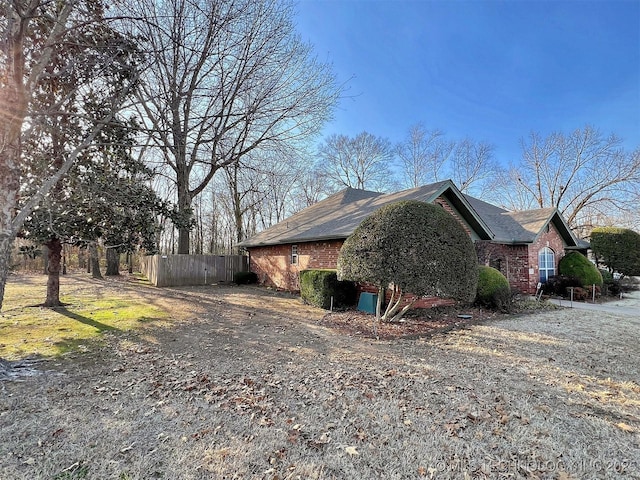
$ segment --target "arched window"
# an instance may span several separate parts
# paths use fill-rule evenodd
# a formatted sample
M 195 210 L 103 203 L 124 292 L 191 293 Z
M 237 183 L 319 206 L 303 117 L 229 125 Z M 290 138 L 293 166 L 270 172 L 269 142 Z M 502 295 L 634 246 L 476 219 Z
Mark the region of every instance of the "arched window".
M 546 282 L 550 277 L 555 275 L 555 254 L 553 250 L 548 247 L 546 247 L 539 251 L 538 258 L 539 274 L 539 278 L 542 283 Z

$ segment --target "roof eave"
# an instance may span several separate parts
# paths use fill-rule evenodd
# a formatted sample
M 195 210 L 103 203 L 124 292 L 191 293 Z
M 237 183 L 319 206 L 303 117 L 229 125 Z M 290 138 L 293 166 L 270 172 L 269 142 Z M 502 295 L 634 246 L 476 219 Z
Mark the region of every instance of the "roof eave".
M 251 248 L 271 246 L 280 245 L 305 243 L 321 241 L 338 240 L 344 240 L 348 237 L 344 235 L 329 235 L 325 236 L 303 237 L 298 238 L 294 237 L 286 238 L 282 238 L 274 241 L 256 242 L 258 243 L 250 242 L 241 242 L 235 245 L 236 247 Z
M 453 203 L 455 208 L 460 212 L 463 217 L 470 225 L 482 240 L 492 240 L 495 236 L 495 235 L 486 222 L 482 219 L 460 191 L 449 179 L 436 193 L 432 201 L 434 201 L 438 197 L 445 194 L 449 190 L 454 193 L 453 198 L 448 198 Z M 463 211 L 467 211 L 469 215 L 465 216 Z

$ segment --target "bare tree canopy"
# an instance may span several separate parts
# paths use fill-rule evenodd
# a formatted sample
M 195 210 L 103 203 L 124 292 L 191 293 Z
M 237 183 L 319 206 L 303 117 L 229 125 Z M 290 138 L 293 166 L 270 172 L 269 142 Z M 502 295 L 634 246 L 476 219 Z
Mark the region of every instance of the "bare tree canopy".
M 317 134 L 324 122 L 329 119 L 340 92 L 330 66 L 314 58 L 311 46 L 302 42 L 293 25 L 294 11 L 291 2 L 276 0 L 179 0 L 170 2 L 141 0 L 132 5 L 133 15 L 141 19 L 130 23 L 131 31 L 146 38 L 150 61 L 138 94 L 139 110 L 151 143 L 161 151 L 167 174 L 175 184 L 179 209 L 188 214 L 193 198 L 202 192 L 219 169 L 236 163 L 254 149 L 307 140 Z M 178 253 L 189 253 L 189 228 L 180 228 Z
M 462 192 L 471 193 L 480 197 L 484 197 L 484 190 L 488 184 L 492 183 L 498 169 L 493 157 L 494 147 L 486 142 L 477 142 L 467 138 L 456 143 L 452 155 L 451 162 L 450 177 Z
M 446 140 L 443 132 L 437 129 L 429 130 L 423 125 L 419 123 L 411 126 L 405 140 L 396 146 L 396 153 L 400 161 L 400 166 L 404 184 L 409 188 L 414 188 L 443 179 L 444 166 L 454 148 L 454 143 Z
M 533 132 L 522 144 L 523 157 L 520 163 L 512 166 L 501 181 L 500 194 L 507 208 L 518 209 L 557 207 L 572 228 L 582 236 L 588 235 L 594 218 L 610 216 L 638 206 L 632 203 L 637 197 L 640 180 L 640 149 L 630 153 L 623 149 L 619 138 L 614 135 L 605 136 L 598 130 L 590 126 L 569 133 L 553 133 L 545 137 Z
M 319 148 L 319 168 L 334 185 L 338 189 L 346 187 L 383 191 L 391 189 L 394 185 L 393 176 L 391 172 L 391 163 L 394 157 L 393 149 L 389 140 L 363 132 L 353 138 L 343 135 L 331 135 L 323 141 Z
M 468 138 L 457 141 L 447 139 L 444 133 L 437 129 L 429 130 L 423 124 L 419 123 L 410 127 L 406 138 L 396 146 L 396 153 L 398 157 L 403 183 L 407 188 L 414 188 L 422 185 L 447 179 L 453 180 L 460 190 L 482 197 L 486 186 L 493 181 L 497 168 L 493 155 L 494 147 L 486 142 L 472 140 Z

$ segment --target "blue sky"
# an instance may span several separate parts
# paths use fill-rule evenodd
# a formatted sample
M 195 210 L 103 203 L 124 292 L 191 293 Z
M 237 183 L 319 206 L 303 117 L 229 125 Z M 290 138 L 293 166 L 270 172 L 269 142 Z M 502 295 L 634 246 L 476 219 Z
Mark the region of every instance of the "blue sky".
M 640 0 L 586 1 L 505 1 L 301 0 L 297 6 L 297 28 L 303 39 L 313 44 L 319 59 L 331 62 L 340 81 L 348 81 L 348 87 L 332 122 L 323 130 L 323 135 L 338 133 L 354 136 L 363 130 L 396 142 L 403 138 L 411 125 L 421 121 L 427 128 L 440 128 L 452 139 L 468 138 L 490 142 L 496 147 L 495 158 L 503 165 L 520 157 L 520 139 L 532 132 L 570 131 L 588 124 L 623 138 L 627 149 L 640 148 Z

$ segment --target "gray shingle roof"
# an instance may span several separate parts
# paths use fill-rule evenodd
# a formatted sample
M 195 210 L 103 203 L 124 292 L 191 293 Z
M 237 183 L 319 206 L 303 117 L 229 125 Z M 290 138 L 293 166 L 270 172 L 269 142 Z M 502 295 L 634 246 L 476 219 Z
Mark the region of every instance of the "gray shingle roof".
M 476 211 L 488 224 L 495 235 L 493 241 L 499 243 L 532 243 L 549 223 L 553 223 L 565 241 L 568 246 L 579 246 L 578 240 L 574 237 L 566 223 L 556 208 L 544 208 L 522 211 L 511 212 L 473 197 L 465 195 L 466 198 Z
M 388 194 L 350 188 L 345 189 L 299 212 L 279 223 L 238 244 L 245 247 L 334 239 L 347 238 L 363 220 L 376 210 L 387 204 L 410 199 L 432 202 L 439 194 L 448 182 L 439 182 L 414 189 Z
M 299 212 L 279 223 L 238 244 L 242 247 L 250 247 L 347 238 L 363 220 L 375 211 L 385 205 L 405 200 L 415 200 L 432 203 L 441 195 L 445 195 L 480 237 L 502 243 L 529 243 L 533 241 L 545 225 L 554 219 L 556 214 L 561 226 L 566 225 L 555 209 L 541 209 L 522 212 L 511 212 L 461 193 L 450 180 L 447 180 L 416 188 L 388 194 L 348 188 L 329 197 Z M 567 228 L 560 233 L 570 240 L 575 239 Z

